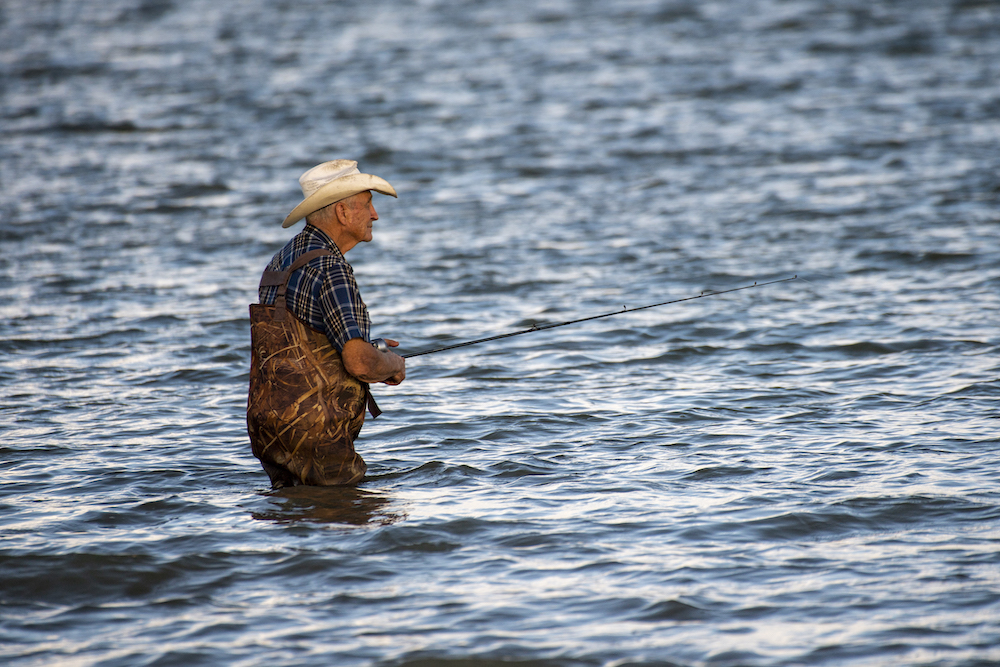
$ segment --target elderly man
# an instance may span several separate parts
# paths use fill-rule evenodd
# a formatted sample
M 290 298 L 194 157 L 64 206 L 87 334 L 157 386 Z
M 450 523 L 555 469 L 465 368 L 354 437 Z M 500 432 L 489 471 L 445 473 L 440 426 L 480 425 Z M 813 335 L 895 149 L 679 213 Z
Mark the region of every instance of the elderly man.
M 373 191 L 396 197 L 391 184 L 376 176 L 360 173 L 354 160 L 334 160 L 309 169 L 299 180 L 305 198 L 282 222 L 286 228 L 305 218 L 306 228 L 275 254 L 264 272 L 259 289 L 259 304 L 250 305 L 252 350 L 247 420 L 252 449 L 270 478 L 273 486 L 355 484 L 363 478 L 367 466 L 354 449 L 354 441 L 363 425 L 366 406 L 374 418 L 380 413 L 370 393 L 369 383 L 399 384 L 405 377 L 405 360 L 387 348 L 398 346 L 393 340 L 370 342 L 370 319 L 345 254 L 360 242 L 372 241 L 372 223 L 379 218 L 372 204 Z

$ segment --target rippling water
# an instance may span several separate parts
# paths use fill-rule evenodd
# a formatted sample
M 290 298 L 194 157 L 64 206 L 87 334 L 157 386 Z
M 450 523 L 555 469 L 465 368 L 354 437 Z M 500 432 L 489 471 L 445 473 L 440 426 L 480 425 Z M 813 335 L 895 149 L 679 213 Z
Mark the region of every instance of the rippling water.
M 11 665 L 546 665 L 1000 665 L 1000 335 L 1000 5 L 989 0 L 439 1 L 356 3 L 172 0 L 6 1 L 0 9 L 0 458 L 0 659 Z M 410 360 L 405 384 L 376 391 L 386 415 L 367 424 L 358 445 L 370 468 L 360 488 L 272 490 L 249 449 L 244 420 L 249 349 L 247 308 L 265 262 L 291 235 L 278 224 L 299 198 L 296 177 L 319 160 L 352 157 L 396 185 L 400 199 L 379 198 L 375 241 L 350 253 L 378 334 L 399 339 L 406 351 L 795 275 L 801 279 Z

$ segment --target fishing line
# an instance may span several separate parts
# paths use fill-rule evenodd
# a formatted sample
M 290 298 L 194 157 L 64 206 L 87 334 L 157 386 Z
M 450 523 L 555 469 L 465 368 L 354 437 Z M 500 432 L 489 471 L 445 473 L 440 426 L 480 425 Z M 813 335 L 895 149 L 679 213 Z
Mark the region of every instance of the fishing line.
M 536 332 L 579 323 L 667 305 L 735 292 L 790 281 L 797 280 L 797 276 L 760 283 L 755 282 L 751 285 L 720 291 L 704 292 L 698 295 L 632 308 L 624 306 L 622 310 L 557 323 L 542 325 L 534 325 L 528 329 L 511 332 L 459 343 L 429 350 L 401 355 L 404 359 L 436 353 L 477 344 Z M 382 339 L 372 340 L 372 344 L 381 349 L 378 343 L 385 345 Z

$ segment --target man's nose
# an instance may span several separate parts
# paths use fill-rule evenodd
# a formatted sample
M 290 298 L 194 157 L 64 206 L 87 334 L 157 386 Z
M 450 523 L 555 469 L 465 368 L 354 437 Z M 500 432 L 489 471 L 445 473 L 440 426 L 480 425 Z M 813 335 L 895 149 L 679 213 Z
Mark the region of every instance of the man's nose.
M 378 215 L 373 205 L 370 205 L 370 208 L 371 218 L 373 221 L 379 219 Z

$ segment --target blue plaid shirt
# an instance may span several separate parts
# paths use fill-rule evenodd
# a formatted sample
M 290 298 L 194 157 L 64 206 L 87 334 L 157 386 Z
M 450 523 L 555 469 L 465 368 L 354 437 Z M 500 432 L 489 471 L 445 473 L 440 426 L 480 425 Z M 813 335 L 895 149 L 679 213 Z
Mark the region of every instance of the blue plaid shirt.
M 330 250 L 333 254 L 315 258 L 290 276 L 286 293 L 287 308 L 297 317 L 311 327 L 324 333 L 336 349 L 342 352 L 344 345 L 355 337 L 369 342 L 370 330 L 370 317 L 357 287 L 352 268 L 337 246 L 327 234 L 312 225 L 306 225 L 305 229 L 293 238 L 272 258 L 265 270 L 284 271 L 301 255 L 308 251 L 321 248 Z M 259 302 L 266 305 L 272 304 L 277 292 L 277 286 L 259 287 Z

